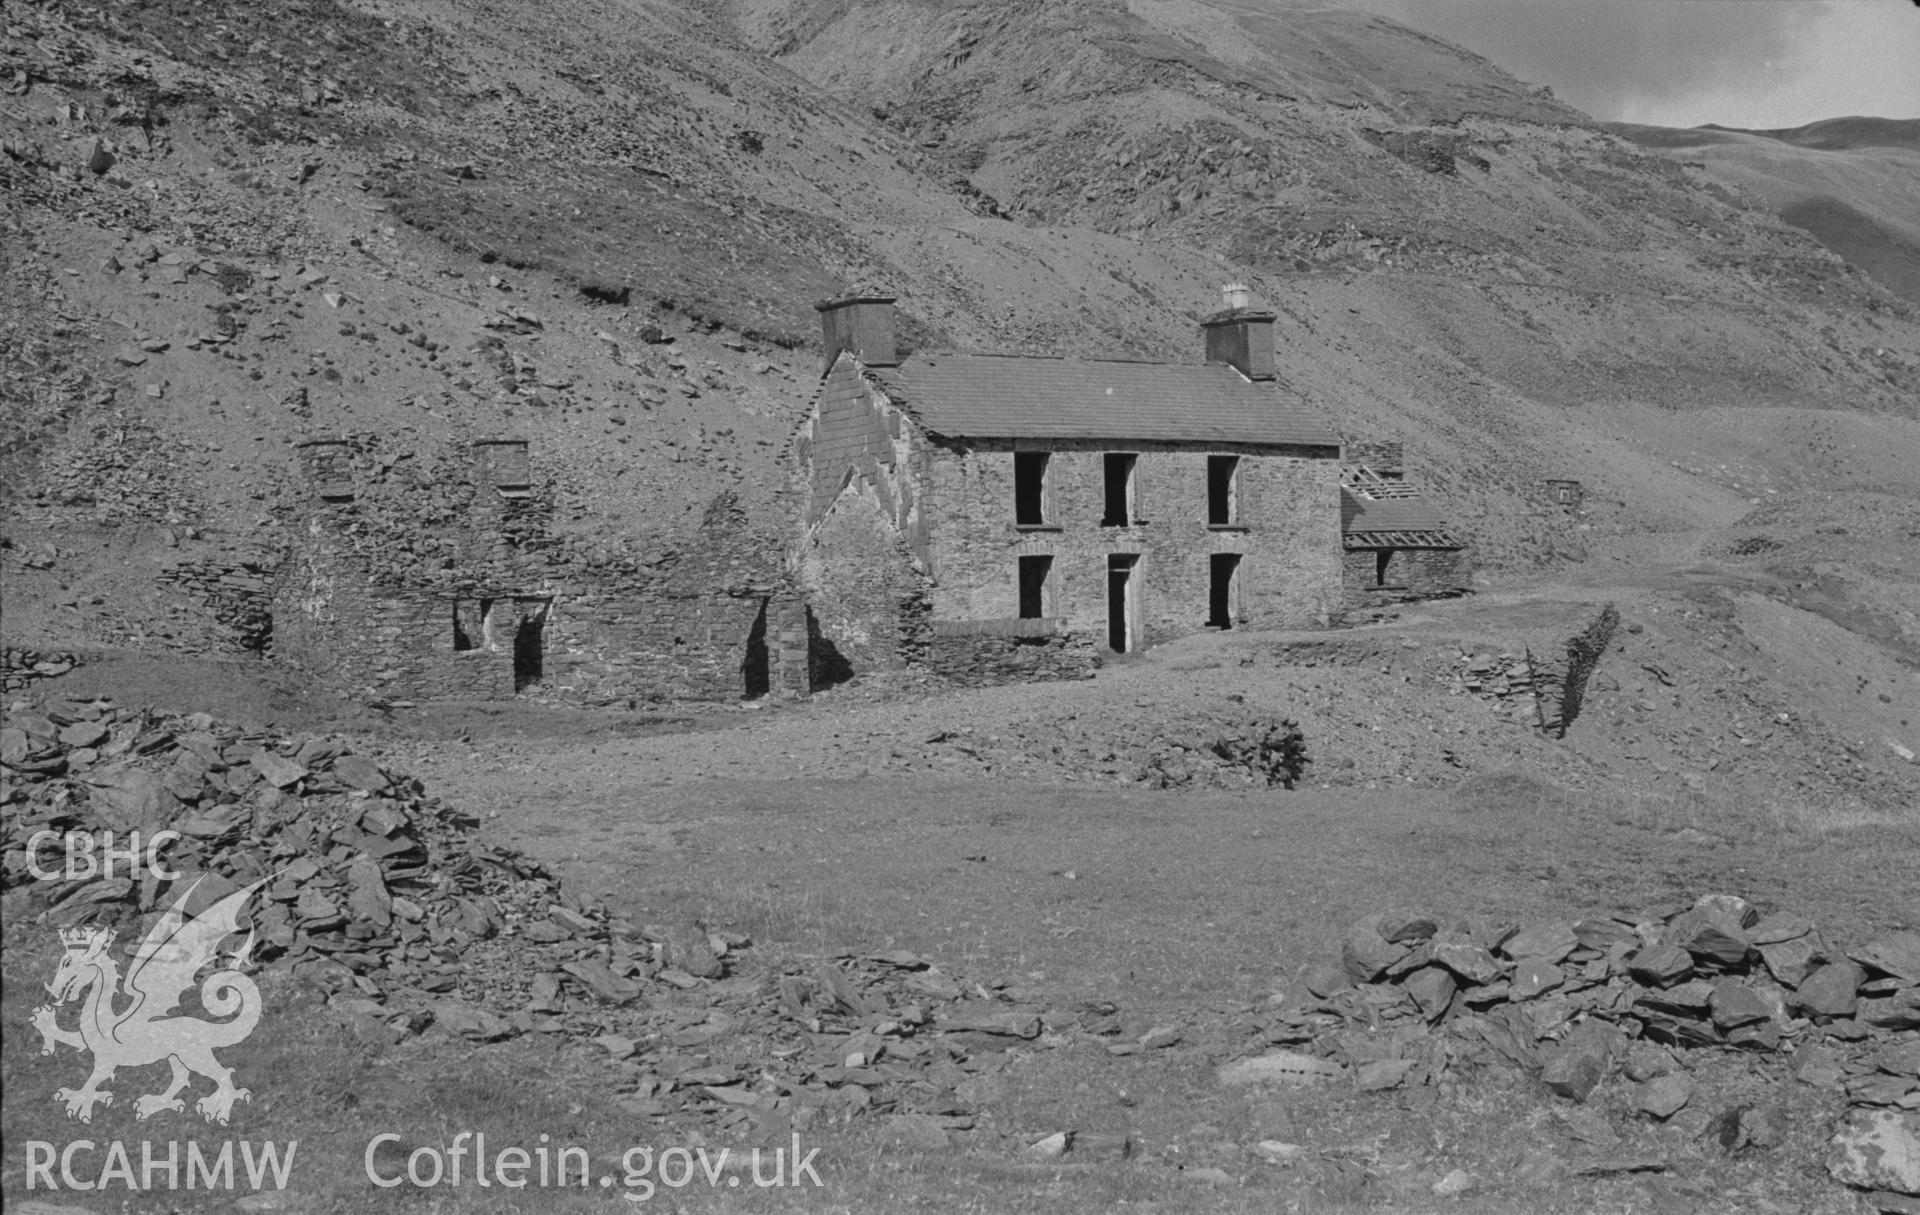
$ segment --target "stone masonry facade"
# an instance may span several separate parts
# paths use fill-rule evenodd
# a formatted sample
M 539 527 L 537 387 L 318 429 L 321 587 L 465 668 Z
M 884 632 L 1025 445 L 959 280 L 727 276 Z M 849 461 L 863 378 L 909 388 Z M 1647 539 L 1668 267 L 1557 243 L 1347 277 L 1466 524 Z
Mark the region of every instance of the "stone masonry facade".
M 799 531 L 790 565 L 808 606 L 814 687 L 865 671 L 919 667 L 957 684 L 1085 676 L 1109 653 L 1143 648 L 1211 627 L 1318 628 L 1338 623 L 1345 598 L 1338 437 L 1282 408 L 1278 391 L 1251 376 L 1216 366 L 1089 364 L 1087 374 L 1114 377 L 1122 394 L 1110 416 L 1097 395 L 1048 434 L 996 434 L 985 428 L 1020 429 L 1022 410 L 1044 418 L 1051 406 L 1047 384 L 1070 383 L 1081 368 L 1047 360 L 900 361 L 891 347 L 890 301 L 872 297 L 821 306 L 830 362 L 792 451 Z M 996 406 L 1013 421 L 963 429 L 967 368 L 977 365 L 996 380 L 975 395 L 1019 397 Z M 1207 345 L 1238 353 L 1272 344 L 1264 328 Z M 1193 438 L 1181 437 L 1182 385 L 1190 385 L 1200 411 Z M 1263 426 L 1268 393 L 1274 397 L 1275 425 Z
M 690 546 L 645 561 L 618 545 L 590 546 L 548 530 L 554 486 L 527 460 L 525 442 L 489 440 L 419 458 L 400 459 L 376 436 L 331 437 L 300 452 L 306 499 L 297 510 L 297 538 L 275 581 L 273 608 L 275 658 L 344 693 L 410 700 L 497 700 L 524 694 L 581 704 L 738 699 L 807 688 L 807 632 L 803 604 L 778 561 L 753 544 L 744 513 L 728 496 L 714 500 Z
M 1337 466 L 1302 450 L 1229 445 L 1200 448 L 1171 444 L 1053 441 L 1045 449 L 1045 524 L 1016 524 L 1014 444 L 933 448 L 928 492 L 940 511 L 937 538 L 939 584 L 933 593 L 934 619 L 993 619 L 1019 616 L 1019 558 L 1051 556 L 1045 612 L 1074 633 L 1105 634 L 1109 626 L 1110 561 L 1115 555 L 1135 559 L 1137 639 L 1141 648 L 1205 629 L 1211 617 L 1214 556 L 1234 556 L 1232 623 L 1267 628 L 1328 626 L 1339 606 Z M 1134 515 L 1127 525 L 1104 525 L 1106 454 L 1134 455 Z M 1209 458 L 1237 455 L 1235 523 L 1208 524 Z

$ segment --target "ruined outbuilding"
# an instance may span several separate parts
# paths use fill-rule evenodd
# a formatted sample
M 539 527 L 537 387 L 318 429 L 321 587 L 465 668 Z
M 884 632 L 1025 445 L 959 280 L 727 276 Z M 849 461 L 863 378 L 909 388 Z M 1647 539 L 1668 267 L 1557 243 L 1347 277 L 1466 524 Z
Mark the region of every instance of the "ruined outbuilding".
M 1459 595 L 1471 588 L 1471 562 L 1467 547 L 1431 501 L 1405 476 L 1402 445 L 1394 441 L 1349 444 L 1341 472 L 1341 524 L 1345 597 L 1348 610 L 1359 613 L 1392 604 Z
M 900 351 L 891 297 L 868 295 L 820 304 L 827 360 L 818 396 L 794 448 L 799 530 L 792 565 L 810 607 L 813 681 L 825 684 L 861 671 L 920 664 L 961 682 L 1083 675 L 1100 659 L 1210 627 L 1325 627 L 1342 608 L 1340 440 L 1320 413 L 1275 382 L 1271 313 L 1234 305 L 1202 322 L 1205 360 L 1188 364 Z
M 756 541 L 741 506 L 726 494 L 712 501 L 697 532 L 682 547 L 641 554 L 621 544 L 587 545 L 550 529 L 554 489 L 524 437 L 490 437 L 435 452 L 391 447 L 376 435 L 329 436 L 299 445 L 296 462 L 304 496 L 295 513 L 295 541 L 277 579 L 272 614 L 275 657 L 341 693 L 411 700 L 495 700 L 526 694 L 569 703 L 603 704 L 677 699 L 726 700 L 806 690 L 806 628 L 802 605 L 777 555 Z

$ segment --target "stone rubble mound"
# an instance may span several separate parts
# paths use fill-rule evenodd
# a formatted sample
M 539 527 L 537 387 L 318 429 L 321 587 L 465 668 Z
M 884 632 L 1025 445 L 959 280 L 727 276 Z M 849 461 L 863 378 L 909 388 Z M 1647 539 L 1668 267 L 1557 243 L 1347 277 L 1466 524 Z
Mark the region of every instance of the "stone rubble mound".
M 121 948 L 134 949 L 145 925 L 191 887 L 190 913 L 260 878 L 253 961 L 324 989 L 332 1009 L 366 1040 L 390 1043 L 427 1031 L 485 1043 L 527 1034 L 556 1034 L 605 1067 L 611 1088 L 626 1109 L 684 1128 L 776 1137 L 823 1120 L 889 1114 L 892 1134 L 928 1146 L 975 1128 L 985 1077 L 1005 1064 L 1009 1047 L 1051 1045 L 1032 992 L 971 980 L 904 951 L 804 958 L 754 950 L 748 937 L 691 924 L 637 926 L 580 897 L 535 860 L 482 838 L 475 819 L 426 795 L 421 784 L 325 738 L 286 738 L 224 726 L 204 714 L 168 718 L 99 701 L 41 713 L 16 710 L 0 729 L 0 759 L 9 781 L 0 797 L 0 904 L 10 927 L 119 924 Z M 28 844 L 39 831 L 112 833 L 118 849 L 133 831 L 182 833 L 159 857 L 179 878 L 101 874 L 40 881 L 29 868 Z M 41 871 L 60 871 L 65 853 L 42 844 Z
M 1849 1108 L 1830 1147 L 1828 1170 L 1847 1185 L 1920 1197 L 1920 932 L 1896 931 L 1852 947 L 1828 939 L 1806 918 L 1783 912 L 1766 915 L 1736 895 L 1708 894 L 1693 904 L 1657 907 L 1643 913 L 1444 930 L 1431 918 L 1404 912 L 1373 913 L 1349 927 L 1338 963 L 1316 965 L 1255 1027 L 1272 1052 L 1226 1063 L 1218 1077 L 1222 1084 L 1296 1083 L 1346 1076 L 1363 1091 L 1439 1083 L 1460 1060 L 1501 1061 L 1536 1075 L 1549 1090 L 1578 1105 L 1614 1074 L 1631 1084 L 1632 1107 L 1655 1123 L 1671 1118 L 1692 1099 L 1699 1052 L 1737 1050 L 1781 1057 L 1798 1081 L 1842 1097 Z M 1777 1112 L 1747 1106 L 1713 1124 L 1726 1147 L 1772 1147 L 1785 1132 Z M 1890 1162 L 1912 1159 L 1904 1172 Z
M 24 689 L 35 682 L 65 674 L 82 664 L 83 656 L 72 652 L 48 652 L 8 646 L 0 654 L 0 692 L 11 692 Z
M 1255 717 L 1241 723 L 1216 723 L 1184 737 L 1159 740 L 1134 779 L 1155 789 L 1203 787 L 1232 788 L 1254 786 L 1294 788 L 1309 761 L 1304 735 L 1297 723 L 1289 719 Z
M 922 742 L 920 755 L 896 747 L 885 762 L 891 768 L 929 764 L 936 770 L 966 764 L 994 772 L 1044 779 L 1112 781 L 1155 789 L 1202 789 L 1295 788 L 1310 761 L 1303 729 L 1293 720 L 1239 709 L 1184 714 L 1177 718 L 1161 715 L 1068 714 L 1056 720 L 1032 722 L 1018 733 L 992 734 L 967 725 L 936 731 Z

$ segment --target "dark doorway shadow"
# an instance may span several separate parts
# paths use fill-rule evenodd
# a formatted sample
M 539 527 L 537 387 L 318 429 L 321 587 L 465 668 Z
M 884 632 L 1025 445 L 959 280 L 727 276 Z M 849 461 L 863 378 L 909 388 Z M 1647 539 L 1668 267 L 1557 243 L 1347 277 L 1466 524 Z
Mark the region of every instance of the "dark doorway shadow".
M 766 638 L 769 600 L 763 598 L 747 639 L 742 665 L 744 698 L 751 700 L 767 695 L 771 688 L 770 656 Z
M 808 670 L 810 691 L 818 691 L 846 682 L 854 677 L 855 672 L 851 664 L 819 627 L 818 618 L 809 607 L 806 611 L 806 622 L 808 638 Z
M 544 629 L 547 614 L 545 604 L 538 607 L 523 604 L 521 619 L 515 631 L 513 649 L 514 671 L 514 689 L 518 692 L 541 681 L 544 673 Z

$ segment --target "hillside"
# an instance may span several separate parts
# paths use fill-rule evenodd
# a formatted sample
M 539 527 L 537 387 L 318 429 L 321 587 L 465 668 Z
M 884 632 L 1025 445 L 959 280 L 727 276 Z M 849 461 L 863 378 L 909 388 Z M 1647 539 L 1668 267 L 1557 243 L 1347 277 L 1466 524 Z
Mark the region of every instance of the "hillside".
M 1659 151 L 1698 170 L 1717 183 L 1746 192 L 1911 303 L 1920 303 L 1920 219 L 1912 202 L 1920 193 L 1920 121 L 1854 117 L 1821 121 L 1790 130 L 1741 130 L 1710 125 L 1688 130 L 1608 123 L 1609 128 L 1637 145 Z
M 109 644 L 205 649 L 192 607 L 153 578 L 180 561 L 272 550 L 291 523 L 289 444 L 341 430 L 375 437 L 378 467 L 405 484 L 457 442 L 512 431 L 532 437 L 566 535 L 647 558 L 687 547 L 714 496 L 733 492 L 771 544 L 783 533 L 780 454 L 818 371 L 811 301 L 855 283 L 898 292 L 913 344 L 1195 360 L 1194 322 L 1236 277 L 1277 310 L 1282 377 L 1355 436 L 1396 436 L 1494 579 L 1628 545 L 1684 556 L 1765 499 L 1774 531 L 1807 536 L 1855 490 L 1907 493 L 1840 454 L 1814 476 L 1807 451 L 1865 452 L 1911 468 L 1920 346 L 1912 308 L 1752 202 L 1613 135 L 1483 60 L 1378 18 L 1333 11 L 1272 14 L 1248 4 L 1068 2 L 970 7 L 754 1 L 714 6 L 584 0 L 540 8 L 287 0 L 223 16 L 174 0 L 89 8 L 24 3 L 7 16 L 4 179 L 10 206 L 7 478 L 14 549 L 8 631 L 46 646 Z M 1546 500 L 1546 477 L 1583 479 L 1589 511 L 1571 520 Z M 1902 637 L 1919 638 L 1894 589 L 1867 588 Z

